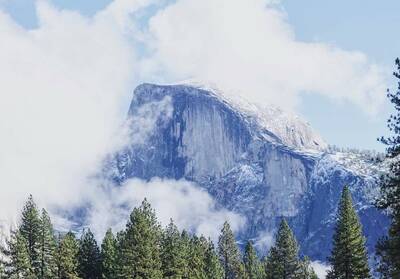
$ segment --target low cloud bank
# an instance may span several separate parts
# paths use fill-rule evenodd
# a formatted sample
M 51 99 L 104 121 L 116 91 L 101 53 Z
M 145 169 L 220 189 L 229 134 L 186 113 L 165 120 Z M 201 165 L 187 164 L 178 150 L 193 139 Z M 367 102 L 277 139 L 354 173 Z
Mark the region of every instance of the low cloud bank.
M 185 229 L 194 233 L 211 237 L 216 242 L 224 221 L 229 221 L 234 231 L 238 230 L 245 224 L 245 219 L 239 215 L 222 208 L 219 208 L 213 199 L 208 193 L 192 183 L 184 180 L 166 180 L 155 178 L 148 182 L 137 179 L 132 179 L 126 182 L 123 186 L 117 187 L 113 186 L 96 193 L 90 203 L 90 213 L 85 223 L 92 228 L 98 239 L 102 238 L 106 230 L 111 227 L 116 230 L 120 230 L 124 228 L 133 207 L 140 206 L 141 202 L 145 198 L 150 202 L 156 213 L 159 220 L 163 226 L 166 226 L 172 218 L 179 229 Z

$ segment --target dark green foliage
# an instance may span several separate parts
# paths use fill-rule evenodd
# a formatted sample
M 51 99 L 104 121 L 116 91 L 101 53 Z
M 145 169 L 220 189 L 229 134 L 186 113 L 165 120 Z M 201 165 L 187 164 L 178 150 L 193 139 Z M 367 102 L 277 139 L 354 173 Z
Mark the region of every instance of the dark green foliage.
M 190 255 L 191 251 L 191 240 L 190 236 L 186 230 L 183 230 L 181 234 L 182 252 L 184 256 L 185 262 L 184 260 L 183 273 L 183 278 L 189 278 L 190 274 L 189 266 L 189 262 L 191 261 Z
M 242 278 L 244 275 L 244 269 L 241 260 L 241 256 L 232 231 L 228 222 L 225 222 L 221 231 L 221 235 L 220 235 L 218 243 L 218 251 L 221 264 L 224 271 L 224 279 L 233 279 Z
M 0 261 L 0 279 L 5 279 L 6 277 L 5 269 L 5 265 L 3 261 L 1 259 Z
M 163 234 L 162 239 L 162 247 L 161 254 L 162 266 L 163 278 L 183 278 L 188 264 L 187 262 L 188 258 L 186 256 L 187 248 L 182 240 L 180 232 L 171 220 L 170 224 L 168 225 Z
M 299 276 L 296 278 L 301 279 L 318 279 L 318 277 L 315 272 L 311 265 L 310 261 L 308 257 L 305 257 L 300 261 L 299 266 Z
M 145 199 L 140 207 L 134 209 L 127 224 L 122 246 L 122 265 L 121 274 L 122 278 L 140 278 L 153 279 L 162 278 L 160 250 L 161 230 L 160 226 L 157 221 L 155 214 L 147 200 Z
M 253 246 L 251 241 L 248 241 L 246 245 L 243 260 L 245 270 L 246 278 L 249 279 L 256 279 L 263 278 L 263 269 L 260 261 Z
M 123 278 L 124 266 L 127 265 L 127 261 L 125 257 L 124 258 L 125 250 L 124 252 L 125 242 L 125 231 L 118 231 L 116 235 L 116 266 L 117 278 Z
M 264 269 L 251 242 L 247 243 L 243 260 L 229 224 L 225 221 L 218 243 L 218 254 L 211 240 L 201 236 L 192 235 L 185 231 L 180 232 L 171 220 L 170 224 L 162 231 L 154 212 L 147 200 L 144 200 L 139 208 L 134 208 L 131 214 L 125 230 L 118 232 L 115 238 L 110 228 L 106 233 L 101 246 L 101 252 L 90 229 L 84 230 L 79 242 L 73 233 L 69 232 L 56 240 L 50 218 L 44 209 L 39 217 L 36 207 L 31 196 L 24 208 L 21 226 L 12 234 L 5 247 L 0 247 L 0 278 L 47 279 L 53 278 L 64 279 L 159 279 L 163 278 L 184 279 L 248 279 L 281 278 L 315 279 L 313 271 L 307 259 L 297 262 L 298 271 L 296 278 L 281 272 L 275 277 L 264 274 Z M 277 255 L 276 259 L 270 256 L 267 264 L 272 272 L 275 261 L 279 260 L 283 271 L 289 270 L 290 259 L 297 258 L 297 245 L 287 223 L 283 221 L 277 237 L 277 243 L 270 255 Z M 33 249 L 29 249 L 29 239 L 31 240 Z M 33 267 L 32 263 L 37 264 L 37 270 Z M 285 277 L 278 277 L 283 273 Z
M 58 246 L 57 252 L 57 256 L 58 278 L 61 279 L 79 279 L 78 270 L 79 264 L 78 259 L 79 247 L 79 243 L 75 236 L 72 232 L 68 232 L 65 236 L 60 239 Z
M 101 250 L 102 278 L 105 279 L 116 279 L 118 274 L 117 251 L 117 241 L 114 236 L 111 229 L 109 229 L 106 233 L 101 246 Z
M 205 270 L 206 278 L 211 279 L 219 279 L 223 278 L 224 271 L 223 270 L 219 260 L 218 255 L 215 249 L 213 242 L 209 239 L 208 241 L 208 245 L 205 254 Z
M 389 212 L 391 217 L 391 226 L 388 233 L 388 236 L 380 241 L 377 246 L 377 254 L 380 258 L 381 261 L 377 269 L 381 272 L 383 278 L 400 278 L 400 161 L 396 159 L 390 163 L 388 175 L 382 177 L 380 198 L 377 202 L 378 207 Z M 381 138 L 380 141 L 387 145 L 387 157 L 392 158 L 396 158 L 400 153 L 400 60 L 396 58 L 396 72 L 393 73 L 397 81 L 397 88 L 396 92 L 392 93 L 388 91 L 387 95 L 394 107 L 396 111 L 388 120 L 388 128 L 394 134 L 388 138 Z
M 40 221 L 39 250 L 39 278 L 46 279 L 54 278 L 57 274 L 57 266 L 55 257 L 56 253 L 57 246 L 52 224 L 49 216 L 46 210 L 43 209 L 42 212 Z
M 85 279 L 97 279 L 101 278 L 101 259 L 100 250 L 94 237 L 93 233 L 88 229 L 83 231 L 79 244 L 78 261 L 79 263 L 78 268 L 79 272 L 79 276 Z
M 24 278 L 41 278 L 39 279 L 55 278 L 57 271 L 57 266 L 55 261 L 56 245 L 53 229 L 50 218 L 44 208 L 40 216 L 36 205 L 31 195 L 25 204 L 21 216 L 21 221 L 20 225 L 16 231 L 12 231 L 7 247 L 2 247 L 1 251 L 4 256 L 10 259 L 5 265 L 5 271 L 10 274 L 10 278 L 18 278 L 22 273 Z
M 37 278 L 34 272 L 29 255 L 28 244 L 26 240 L 19 231 L 12 231 L 10 239 L 7 242 L 7 249 L 2 249 L 2 253 L 10 260 L 5 263 L 6 274 L 7 278 L 23 278 L 32 279 Z
M 336 279 L 347 278 L 357 278 L 361 279 L 370 278 L 370 274 L 367 254 L 365 246 L 365 239 L 362 233 L 362 228 L 356 212 L 353 207 L 351 195 L 349 188 L 346 185 L 343 190 L 338 210 L 338 218 L 334 234 L 332 255 L 329 259 L 332 268 L 328 273 L 328 278 Z
M 267 257 L 265 266 L 266 278 L 271 279 L 282 279 L 280 278 L 288 279 L 297 278 L 300 271 L 299 259 L 298 254 L 299 249 L 295 238 L 293 233 L 285 219 L 282 219 L 278 231 L 276 235 L 275 245 L 271 248 Z
M 22 237 L 26 240 L 28 252 L 30 263 L 35 273 L 39 278 L 40 274 L 40 232 L 41 222 L 38 209 L 33 199 L 32 195 L 30 195 L 28 200 L 25 204 L 22 212 L 21 219 L 21 225 L 19 226 L 19 230 Z
M 196 278 L 201 279 L 206 278 L 205 260 L 206 252 L 208 247 L 208 243 L 206 239 L 204 237 L 200 237 L 200 238 L 194 235 L 191 239 L 190 242 L 190 251 L 189 256 L 190 259 L 189 264 L 189 278 Z

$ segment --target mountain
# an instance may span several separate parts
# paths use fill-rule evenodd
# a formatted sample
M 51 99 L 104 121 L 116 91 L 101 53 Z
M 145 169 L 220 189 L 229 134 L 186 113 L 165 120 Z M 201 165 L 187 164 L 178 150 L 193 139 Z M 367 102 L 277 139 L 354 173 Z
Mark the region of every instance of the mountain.
M 247 218 L 246 228 L 238 234 L 239 240 L 252 239 L 260 241 L 267 236 L 273 234 L 281 217 L 287 218 L 301 245 L 301 251 L 315 260 L 325 261 L 330 251 L 336 210 L 341 190 L 344 185 L 349 185 L 367 237 L 368 248 L 371 253 L 377 240 L 386 230 L 388 222 L 387 217 L 373 207 L 373 201 L 378 191 L 377 182 L 378 176 L 385 168 L 385 163 L 371 154 L 352 151 L 340 151 L 330 148 L 310 126 L 299 118 L 276 108 L 260 106 L 226 96 L 218 90 L 189 85 L 166 85 L 142 84 L 135 89 L 128 116 L 132 121 L 132 135 L 137 128 L 146 131 L 146 139 L 132 138 L 128 146 L 116 154 L 108 165 L 108 174 L 118 184 L 135 177 L 147 180 L 156 177 L 179 179 L 183 178 L 196 183 L 211 194 L 220 206 L 241 214 Z M 156 114 L 155 128 L 150 129 L 134 127 L 137 116 L 145 116 L 149 124 Z M 163 114 L 159 115 L 154 113 L 161 105 Z

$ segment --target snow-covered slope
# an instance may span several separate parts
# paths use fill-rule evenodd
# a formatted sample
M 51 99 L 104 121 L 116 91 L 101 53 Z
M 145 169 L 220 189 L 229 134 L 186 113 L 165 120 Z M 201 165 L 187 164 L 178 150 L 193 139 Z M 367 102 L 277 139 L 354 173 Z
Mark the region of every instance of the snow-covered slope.
M 346 184 L 350 187 L 368 239 L 368 244 L 371 251 L 378 237 L 382 236 L 387 224 L 386 218 L 372 206 L 372 202 L 377 192 L 376 180 L 379 173 L 384 167 L 382 163 L 366 159 L 352 153 L 328 151 L 326 143 L 312 129 L 308 124 L 297 117 L 275 108 L 256 106 L 242 100 L 234 100 L 215 90 L 185 85 L 162 86 L 149 84 L 143 84 L 136 88 L 129 111 L 129 117 L 134 119 L 137 114 L 143 113 L 142 108 L 150 104 L 164 102 L 167 98 L 171 113 L 158 119 L 155 129 L 150 132 L 146 141 L 139 144 L 135 141 L 119 152 L 108 165 L 113 180 L 120 183 L 132 177 L 147 179 L 158 176 L 179 179 L 184 178 L 195 182 L 210 193 L 221 206 L 239 213 L 247 218 L 247 228 L 239 234 L 239 238 L 258 240 L 274 232 L 281 217 L 285 217 L 289 220 L 301 245 L 302 250 L 314 259 L 325 261 L 330 250 L 332 229 L 341 188 Z

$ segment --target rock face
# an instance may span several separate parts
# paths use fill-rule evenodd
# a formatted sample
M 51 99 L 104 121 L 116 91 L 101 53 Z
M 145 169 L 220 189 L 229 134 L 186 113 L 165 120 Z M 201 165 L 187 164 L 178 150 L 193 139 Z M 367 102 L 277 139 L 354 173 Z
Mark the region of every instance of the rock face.
M 220 206 L 234 211 L 248 218 L 246 227 L 238 236 L 240 240 L 249 239 L 262 240 L 264 236 L 273 234 L 280 220 L 283 216 L 288 219 L 301 245 L 301 251 L 315 260 L 325 261 L 330 251 L 332 231 L 334 223 L 337 204 L 343 184 L 349 185 L 367 237 L 368 248 L 372 251 L 376 241 L 385 231 L 387 226 L 387 218 L 372 206 L 372 202 L 377 192 L 376 178 L 384 163 L 373 162 L 370 156 L 359 153 L 327 151 L 325 142 L 302 120 L 274 108 L 260 108 L 242 101 L 231 100 L 218 91 L 185 85 L 162 86 L 149 84 L 143 84 L 136 88 L 129 111 L 129 117 L 133 118 L 138 114 L 143 113 L 142 108 L 155 103 L 168 103 L 170 110 L 168 116 L 157 120 L 155 129 L 151 130 L 145 141 L 140 144 L 134 142 L 115 155 L 110 165 L 112 179 L 118 183 L 133 177 L 148 179 L 155 177 L 185 179 L 196 182 L 213 196 Z

